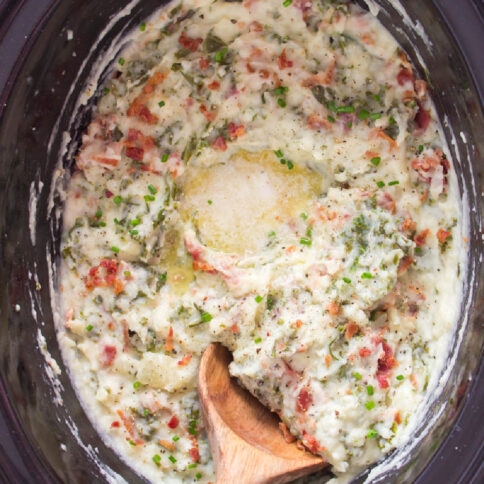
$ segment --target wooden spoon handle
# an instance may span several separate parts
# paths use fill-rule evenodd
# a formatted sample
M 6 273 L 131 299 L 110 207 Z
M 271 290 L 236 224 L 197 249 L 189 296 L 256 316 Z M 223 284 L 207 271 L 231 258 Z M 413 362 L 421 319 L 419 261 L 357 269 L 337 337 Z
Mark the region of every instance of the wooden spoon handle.
M 297 448 L 295 444 L 287 444 L 278 426 L 279 421 L 276 416 L 263 406 L 248 392 L 240 387 L 228 372 L 228 365 L 231 359 L 230 353 L 220 344 L 212 344 L 207 348 L 200 362 L 198 388 L 206 428 L 216 472 L 217 484 L 254 484 L 285 483 L 323 468 L 326 464 L 323 459 Z

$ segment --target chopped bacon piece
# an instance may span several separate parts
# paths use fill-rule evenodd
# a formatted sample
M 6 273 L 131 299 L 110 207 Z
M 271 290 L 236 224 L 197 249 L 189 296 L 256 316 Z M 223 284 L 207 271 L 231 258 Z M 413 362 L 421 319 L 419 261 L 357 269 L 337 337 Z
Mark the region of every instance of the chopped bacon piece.
M 203 38 L 191 38 L 187 36 L 185 32 L 182 32 L 182 33 L 178 40 L 179 44 L 186 49 L 190 50 L 191 52 L 195 52 L 198 48 L 198 47 L 202 42 Z
M 155 72 L 147 81 L 144 87 L 143 88 L 143 93 L 146 94 L 151 94 L 154 90 L 154 88 L 164 80 L 167 76 L 167 74 L 159 72 Z
M 142 106 L 139 110 L 138 117 L 146 123 L 151 125 L 156 124 L 159 118 L 156 115 L 152 114 L 150 110 L 146 106 Z
M 227 147 L 226 142 L 224 137 L 220 136 L 215 139 L 215 140 L 212 144 L 212 146 L 216 149 L 220 151 L 226 151 Z
M 220 83 L 217 81 L 215 80 L 208 84 L 208 89 L 213 90 L 218 90 L 220 87 Z
M 249 30 L 251 31 L 258 32 L 262 32 L 263 30 L 263 25 L 257 21 L 252 21 L 249 25 Z
M 370 355 L 371 354 L 371 350 L 365 347 L 359 350 L 359 354 L 361 358 L 366 357 Z
M 286 53 L 286 49 L 284 48 L 282 52 L 278 58 L 278 65 L 279 69 L 283 70 L 284 69 L 289 68 L 293 66 L 293 62 L 287 59 Z
M 208 121 L 213 121 L 216 117 L 217 113 L 213 111 L 209 111 L 205 105 L 203 103 L 200 107 L 200 110 L 204 116 L 207 120 Z
M 397 363 L 393 355 L 393 350 L 386 342 L 382 340 L 381 343 L 384 352 L 384 356 L 378 359 L 377 379 L 381 388 L 388 388 L 388 382 L 387 378 L 390 371 Z
M 115 158 L 111 158 L 99 156 L 94 156 L 93 159 L 97 162 L 105 165 L 112 166 L 117 166 L 119 162 L 119 160 Z
M 394 419 L 395 422 L 400 425 L 402 422 L 400 414 L 400 411 L 396 411 Z
M 231 329 L 234 334 L 235 334 L 239 333 L 239 329 L 237 323 L 235 323 L 231 326 L 230 330 Z
M 172 416 L 167 425 L 168 425 L 169 428 L 173 429 L 177 428 L 179 424 L 179 420 L 176 416 Z
M 420 130 L 424 131 L 428 128 L 431 119 L 429 111 L 425 109 L 419 104 L 419 107 L 416 114 L 414 119 L 416 124 Z
M 117 412 L 123 423 L 129 435 L 135 444 L 138 445 L 145 443 L 138 437 L 134 420 L 132 417 L 128 417 L 124 415 L 124 414 L 121 410 L 117 410 Z
M 216 274 L 218 271 L 211 265 L 205 262 L 197 260 L 194 260 L 192 264 L 193 269 L 213 274 Z
M 111 425 L 111 427 L 115 428 L 119 428 L 120 426 L 120 422 L 118 421 L 113 421 Z
M 296 405 L 296 410 L 304 413 L 308 410 L 311 405 L 313 401 L 312 396 L 308 388 L 304 387 L 300 391 L 297 398 Z
M 330 315 L 335 316 L 339 314 L 341 310 L 340 306 L 334 300 L 326 305 L 326 311 L 327 309 L 330 314 Z
M 100 356 L 100 363 L 103 367 L 107 367 L 111 366 L 115 358 L 117 353 L 117 349 L 115 346 L 109 345 L 105 345 L 102 352 Z
M 345 339 L 350 340 L 353 336 L 359 332 L 359 326 L 355 323 L 351 321 L 345 325 Z
M 399 275 L 401 275 L 407 271 L 411 266 L 413 262 L 413 258 L 410 256 L 408 256 L 401 259 L 398 266 L 397 273 Z
M 209 60 L 207 59 L 200 59 L 199 64 L 200 69 L 204 70 L 208 68 L 209 64 Z
M 126 156 L 137 161 L 142 162 L 144 157 L 144 151 L 142 148 L 132 147 L 127 147 L 126 150 Z
M 451 234 L 451 232 L 443 230 L 444 229 L 439 228 L 436 234 L 437 238 L 441 244 L 444 244 Z
M 401 229 L 403 231 L 411 231 L 415 230 L 416 226 L 416 222 L 411 219 L 413 218 L 408 217 L 402 222 Z
M 191 447 L 189 450 L 189 454 L 193 462 L 197 462 L 200 460 L 200 456 L 199 451 L 197 447 Z
M 308 116 L 307 121 L 308 126 L 312 129 L 316 130 L 321 129 L 323 128 L 328 130 L 332 129 L 332 123 L 326 119 L 319 116 L 320 115 L 314 114 L 312 114 Z
M 320 448 L 319 442 L 318 442 L 314 436 L 303 431 L 303 441 L 305 446 L 309 451 L 313 453 L 317 453 Z
M 402 86 L 406 84 L 407 83 L 412 82 L 413 84 L 413 78 L 414 80 L 413 74 L 411 70 L 405 67 L 403 67 L 399 72 L 397 76 L 397 81 L 400 86 Z
M 427 237 L 430 231 L 429 229 L 426 229 L 422 231 L 415 235 L 414 240 L 415 244 L 419 247 L 421 247 L 425 244 L 426 240 Z
M 281 422 L 279 422 L 279 427 L 281 431 L 283 434 L 284 438 L 287 443 L 291 443 L 295 441 L 296 439 L 289 431 L 285 423 Z
M 416 93 L 418 99 L 423 102 L 425 99 L 427 94 L 428 88 L 426 81 L 422 80 L 415 80 L 414 85 Z
M 379 197 L 378 201 L 378 205 L 385 210 L 389 211 L 390 213 L 395 214 L 396 210 L 396 204 L 395 202 L 389 193 L 385 192 Z
M 161 440 L 161 439 L 158 441 L 160 445 L 167 449 L 171 451 L 174 451 L 175 449 L 175 445 L 171 442 L 165 440 Z
M 231 122 L 228 126 L 228 130 L 230 139 L 232 140 L 243 135 L 245 133 L 243 125 L 235 125 L 235 123 Z
M 191 354 L 187 354 L 183 356 L 183 357 L 179 362 L 178 360 L 178 365 L 181 366 L 186 366 L 189 362 L 191 360 L 192 356 Z

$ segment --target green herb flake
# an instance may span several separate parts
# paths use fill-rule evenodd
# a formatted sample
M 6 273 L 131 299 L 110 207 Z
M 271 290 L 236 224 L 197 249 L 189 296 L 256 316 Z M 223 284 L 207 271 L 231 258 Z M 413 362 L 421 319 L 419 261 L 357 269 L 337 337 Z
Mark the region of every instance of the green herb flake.
M 130 229 L 132 230 L 129 230 L 130 235 L 134 236 L 139 234 L 139 231 L 135 229 Z
M 161 158 L 161 162 L 163 163 L 167 162 L 169 155 L 168 153 L 164 153 Z
M 149 187 L 147 187 L 151 194 L 155 195 L 157 193 L 157 189 L 151 184 L 149 185 L 147 186 Z
M 113 202 L 117 205 L 119 205 L 122 201 L 122 197 L 118 195 L 113 198 Z
M 138 218 L 136 219 L 134 219 L 130 221 L 130 225 L 134 227 L 135 226 L 139 225 L 141 222 L 142 221 Z
M 374 394 L 374 387 L 371 385 L 369 385 L 366 387 L 367 393 L 370 397 L 371 396 Z
M 379 113 L 373 113 L 370 115 L 370 119 L 373 121 L 377 120 L 381 118 L 381 114 Z
M 128 441 L 131 446 L 136 446 L 137 444 L 132 440 L 130 440 Z
M 401 375 L 396 376 L 396 379 L 400 381 L 404 380 L 404 375 L 399 374 Z
M 381 157 L 377 156 L 378 157 L 372 157 L 370 161 L 374 166 L 378 166 L 379 165 L 381 161 Z
M 161 107 L 165 106 L 165 101 L 162 100 L 158 102 L 158 106 Z
M 210 205 L 212 205 L 213 201 L 212 203 L 212 200 L 208 200 L 207 203 Z
M 220 63 L 223 62 L 224 59 L 228 51 L 228 49 L 229 48 L 225 47 L 221 50 L 216 52 L 215 55 L 215 61 Z
M 309 238 L 303 237 L 300 240 L 300 244 L 310 246 L 312 245 L 312 241 Z
M 152 195 L 146 195 L 145 194 L 144 199 L 146 202 L 150 202 L 155 201 L 155 197 Z
M 212 320 L 212 316 L 211 314 L 207 312 L 203 312 L 201 315 L 201 321 L 204 322 L 208 322 Z
M 282 108 L 285 108 L 286 106 L 286 101 L 282 98 L 278 98 L 277 101 L 278 105 Z
M 261 337 L 258 337 L 254 339 L 254 341 L 256 344 L 261 343 L 262 339 Z
M 153 462 L 157 465 L 160 465 L 161 459 L 160 455 L 156 454 L 152 457 Z
M 283 154 L 281 150 L 277 150 L 273 152 L 275 153 L 274 154 L 279 158 L 280 158 L 284 155 Z
M 353 374 L 353 375 L 356 380 L 360 380 L 362 379 L 362 375 L 360 373 L 356 372 L 354 373 Z
M 382 181 L 380 181 L 376 182 L 376 183 L 378 187 L 379 188 L 383 188 L 385 185 L 386 184 Z
M 294 165 L 292 161 L 288 160 L 287 161 L 287 166 L 289 170 L 293 169 L 294 167 Z
M 376 430 L 372 429 L 370 429 L 367 434 L 367 438 L 374 438 L 378 437 L 378 432 Z
M 122 57 L 121 56 L 118 60 L 119 65 L 123 66 L 125 63 L 125 59 Z
M 258 304 L 259 303 L 263 300 L 263 297 L 259 295 L 258 294 L 255 298 L 255 300 Z
M 328 121 L 332 123 L 336 122 L 335 121 L 335 118 L 330 115 L 328 115 L 327 118 Z
M 146 23 L 144 22 L 143 21 L 140 25 L 140 31 L 142 31 L 142 32 L 146 30 Z
M 387 184 L 390 186 L 398 185 L 399 183 L 399 181 L 395 180 L 396 181 L 392 181 Z
M 89 324 L 90 325 L 86 326 L 86 331 L 90 331 L 88 332 L 92 331 L 93 327 L 93 325 Z
M 283 0 L 285 1 L 281 4 L 285 7 L 287 7 L 291 5 L 292 4 L 292 0 Z
M 116 246 L 112 246 L 111 249 L 111 251 L 115 253 L 119 253 L 120 251 L 120 249 Z
M 339 113 L 354 113 L 355 111 L 355 110 L 354 106 L 341 106 L 336 108 L 336 112 Z
M 307 220 L 308 216 L 309 215 L 305 212 L 302 212 L 300 215 L 303 220 Z
M 177 461 L 175 457 L 171 455 L 168 457 L 169 459 L 172 463 L 176 463 Z
M 370 114 L 367 110 L 363 109 L 361 109 L 358 113 L 358 118 L 362 120 L 365 120 L 369 118 Z
M 95 212 L 95 217 L 99 219 L 100 218 L 102 217 L 102 212 L 100 208 L 98 206 L 96 213 Z
M 189 469 L 196 468 L 197 466 L 197 464 L 193 463 L 194 464 L 190 464 L 186 467 Z
M 202 474 L 199 472 L 195 475 L 196 479 L 200 480 L 202 478 Z
M 141 387 L 141 382 L 137 381 L 136 381 L 133 383 L 133 387 L 135 390 Z
M 370 401 L 366 402 L 365 406 L 368 411 L 372 410 L 375 407 L 375 403 L 373 401 Z
M 172 439 L 175 443 L 176 442 L 181 438 L 177 435 L 176 435 L 172 437 Z
M 349 284 L 351 283 L 351 279 L 347 278 L 348 277 L 343 277 L 342 279 L 345 283 Z
M 373 275 L 371 273 L 367 272 L 363 272 L 361 275 L 361 278 L 364 279 L 373 279 Z

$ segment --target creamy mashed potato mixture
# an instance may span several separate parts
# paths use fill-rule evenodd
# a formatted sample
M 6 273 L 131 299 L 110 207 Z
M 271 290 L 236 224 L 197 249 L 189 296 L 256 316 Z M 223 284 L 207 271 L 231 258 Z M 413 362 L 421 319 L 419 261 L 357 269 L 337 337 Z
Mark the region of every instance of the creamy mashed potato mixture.
M 57 334 L 82 404 L 105 439 L 139 473 L 156 482 L 214 482 L 215 478 L 197 395 L 196 378 L 199 359 L 209 342 L 220 341 L 234 353 L 230 370 L 250 392 L 281 417 L 281 432 L 327 460 L 335 473 L 355 474 L 407 440 L 428 391 L 434 390 L 457 317 L 460 296 L 461 210 L 452 162 L 447 157 L 425 80 L 418 80 L 403 50 L 372 15 L 349 1 L 315 0 L 188 0 L 171 3 L 140 26 L 133 42 L 122 52 L 100 98 L 78 154 L 65 203 L 61 289 L 65 319 Z

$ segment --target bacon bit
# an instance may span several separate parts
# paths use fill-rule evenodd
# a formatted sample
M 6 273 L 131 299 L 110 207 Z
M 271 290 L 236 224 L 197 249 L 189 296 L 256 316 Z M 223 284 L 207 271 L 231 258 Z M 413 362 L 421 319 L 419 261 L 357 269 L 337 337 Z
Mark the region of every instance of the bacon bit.
M 187 36 L 185 32 L 182 32 L 182 33 L 178 40 L 179 44 L 186 49 L 190 50 L 191 52 L 195 52 L 198 48 L 198 47 L 202 42 L 203 38 L 191 38 Z
M 381 343 L 384 352 L 384 356 L 378 359 L 377 379 L 379 383 L 380 388 L 386 388 L 389 386 L 387 378 L 390 371 L 395 365 L 396 367 L 397 362 L 393 356 L 393 350 L 386 342 L 382 340 Z
M 300 328 L 303 324 L 303 323 L 299 318 L 296 322 L 292 323 L 292 325 L 291 326 L 296 328 Z
M 328 67 L 324 72 L 320 72 L 316 74 L 310 76 L 302 82 L 302 86 L 310 88 L 316 85 L 320 85 L 327 86 L 333 83 L 336 64 L 336 60 L 334 57 L 333 59 Z
M 444 229 L 439 228 L 436 234 L 439 243 L 444 244 L 451 234 L 451 232 L 443 230 Z
M 153 74 L 147 81 L 144 87 L 143 88 L 143 93 L 146 94 L 151 94 L 154 90 L 155 87 L 159 84 L 167 77 L 167 73 L 162 73 L 158 71 Z
M 286 360 L 282 360 L 285 366 L 285 373 L 291 378 L 299 378 L 299 373 L 291 368 L 292 367 L 288 364 Z M 284 345 L 284 343 L 282 346 L 283 349 Z
M 359 354 L 361 358 L 366 357 L 370 355 L 371 354 L 371 350 L 365 347 L 359 350 Z
M 220 136 L 215 139 L 215 140 L 212 144 L 212 146 L 216 149 L 220 151 L 226 151 L 227 147 L 226 142 L 224 137 Z
M 401 226 L 401 230 L 404 231 L 411 231 L 415 230 L 416 226 L 416 222 L 413 221 L 412 218 L 408 217 L 403 222 Z
M 293 62 L 288 60 L 286 56 L 286 49 L 284 48 L 282 52 L 278 58 L 278 65 L 279 69 L 283 70 L 284 69 L 289 68 L 293 66 Z
M 239 329 L 237 323 L 234 323 L 231 327 L 231 329 L 234 334 L 238 334 L 239 333 Z
M 124 283 L 119 279 L 115 279 L 114 283 L 113 288 L 115 295 L 117 295 L 121 293 L 124 289 Z
M 396 204 L 395 202 L 389 193 L 385 192 L 380 196 L 378 201 L 378 205 L 385 210 L 389 211 L 390 213 L 395 214 L 396 212 Z
M 218 81 L 214 80 L 214 81 L 207 85 L 208 89 L 213 90 L 218 90 L 220 87 L 220 83 Z
M 304 413 L 308 410 L 312 403 L 313 402 L 311 392 L 310 394 L 309 388 L 304 387 L 300 391 L 297 398 L 296 405 L 296 410 L 300 412 Z
M 235 123 L 231 122 L 228 126 L 228 130 L 230 139 L 232 140 L 245 134 L 244 125 L 235 125 Z
M 426 81 L 422 80 L 415 80 L 414 85 L 417 97 L 422 103 L 426 98 L 428 87 Z
M 427 236 L 428 235 L 430 231 L 429 229 L 426 229 L 422 231 L 415 235 L 414 240 L 415 244 L 419 247 L 421 247 L 425 244 Z
M 127 149 L 126 147 L 126 156 L 137 161 L 142 162 L 144 157 L 144 150 L 141 148 L 132 147 L 128 147 Z
M 326 354 L 325 357 L 325 361 L 326 367 L 329 367 L 332 361 L 332 358 L 330 354 Z
M 286 250 L 286 252 L 288 255 L 294 253 L 296 250 L 296 246 L 294 245 L 289 246 Z
M 367 45 L 374 45 L 375 41 L 375 40 L 372 34 L 370 33 L 365 33 L 360 38 L 363 43 Z
M 424 132 L 428 127 L 431 119 L 429 111 L 425 109 L 419 104 L 419 107 L 414 119 L 415 122 L 420 130 Z
M 121 410 L 117 410 L 117 412 L 123 423 L 126 430 L 133 441 L 136 445 L 139 445 L 144 443 L 138 436 L 136 431 L 136 427 L 133 419 L 134 418 L 125 416 L 123 412 Z
M 303 442 L 306 448 L 312 453 L 317 453 L 320 448 L 319 442 L 316 440 L 314 436 L 303 431 Z
M 407 256 L 407 257 L 402 258 L 399 263 L 397 271 L 397 275 L 401 275 L 405 273 L 411 266 L 413 262 L 413 258 L 411 256 Z
M 400 411 L 396 411 L 394 419 L 395 422 L 400 425 L 402 422 L 400 414 Z
M 413 386 L 416 387 L 418 386 L 418 383 L 414 373 L 412 373 L 409 378 Z
M 327 119 L 323 118 L 316 114 L 312 114 L 308 116 L 307 121 L 307 125 L 312 129 L 316 130 L 324 128 L 324 129 L 331 130 L 332 128 L 332 123 L 330 123 Z
M 113 421 L 111 425 L 112 428 L 119 428 L 120 426 L 120 422 L 118 421 Z
M 179 424 L 179 420 L 176 416 L 172 416 L 167 425 L 168 425 L 169 428 L 173 429 L 177 428 Z
M 359 332 L 359 326 L 355 323 L 351 321 L 345 325 L 345 338 L 346 340 L 350 340 L 353 336 Z
M 200 460 L 200 456 L 198 448 L 194 446 L 189 449 L 189 454 L 193 462 L 197 462 Z
M 331 314 L 329 315 L 335 316 L 339 314 L 341 309 L 339 305 L 334 301 L 331 302 L 326 305 L 326 310 Z
M 112 197 L 113 197 L 114 194 L 110 191 L 109 190 L 105 190 L 105 195 L 107 199 L 108 197 L 108 199 Z
M 368 150 L 368 151 L 365 152 L 365 156 L 370 159 L 376 157 L 380 156 L 379 155 L 379 153 Z
M 207 59 L 200 59 L 199 63 L 200 69 L 204 70 L 209 67 L 209 60 Z
M 170 326 L 168 335 L 167 335 L 164 346 L 164 350 L 169 352 L 173 350 L 174 348 L 173 342 L 174 340 L 174 331 L 172 326 Z
M 161 439 L 158 441 L 160 445 L 167 449 L 171 451 L 174 451 L 175 449 L 175 445 L 171 442 L 165 440 L 161 440 Z
M 106 345 L 105 345 L 101 354 L 99 358 L 99 363 L 106 368 L 107 367 L 112 365 L 117 352 L 116 346 Z
M 147 95 L 140 95 L 134 99 L 127 111 L 127 117 L 139 117 L 143 121 L 149 124 L 154 124 L 158 121 L 158 117 L 152 114 L 149 109 L 144 105 L 147 100 Z
M 385 133 L 381 128 L 375 128 L 375 129 L 371 134 L 372 137 L 377 137 L 382 139 L 388 142 L 390 145 L 391 150 L 398 150 L 398 145 L 396 141 Z
M 179 362 L 178 360 L 178 365 L 181 366 L 186 366 L 190 361 L 192 357 L 192 355 L 190 354 L 186 354 Z
M 104 164 L 110 166 L 116 167 L 118 165 L 119 161 L 119 160 L 114 158 L 110 158 L 99 156 L 95 156 L 94 155 L 93 160 L 99 163 Z
M 213 121 L 216 117 L 217 116 L 216 112 L 212 111 L 209 111 L 203 103 L 200 107 L 200 110 L 208 122 L 209 121 Z
M 252 21 L 249 25 L 249 31 L 260 32 L 264 31 L 263 30 L 263 25 L 257 21 Z
M 254 73 L 255 71 L 255 69 L 250 62 L 247 62 L 246 64 L 246 68 L 248 73 Z
M 399 72 L 397 76 L 397 81 L 400 86 L 402 86 L 406 84 L 406 83 L 413 82 L 414 77 L 412 72 L 410 69 L 403 67 Z
M 112 331 L 113 329 L 114 331 L 114 323 L 113 321 L 109 321 L 108 324 L 108 329 Z
M 295 441 L 296 439 L 289 431 L 285 423 L 281 422 L 279 422 L 279 427 L 281 431 L 283 434 L 284 438 L 287 443 L 291 443 Z
M 192 264 L 193 270 L 196 270 L 210 273 L 215 275 L 218 271 L 211 265 L 205 262 L 197 260 L 194 260 Z
M 152 125 L 156 124 L 159 118 L 156 115 L 152 114 L 150 110 L 146 106 L 142 106 L 140 109 L 138 116 L 140 119 L 148 124 Z

